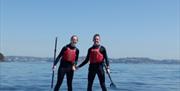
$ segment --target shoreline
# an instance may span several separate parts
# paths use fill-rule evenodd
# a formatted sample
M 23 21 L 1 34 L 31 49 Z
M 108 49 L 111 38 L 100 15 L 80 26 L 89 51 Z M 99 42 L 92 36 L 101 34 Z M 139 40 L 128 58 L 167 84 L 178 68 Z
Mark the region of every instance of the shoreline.
M 180 60 L 176 59 L 162 59 L 164 60 L 153 59 L 145 57 L 127 57 L 123 58 L 109 58 L 110 63 L 127 63 L 138 64 L 142 63 L 147 64 L 180 64 Z M 6 56 L 4 61 L 1 62 L 27 62 L 31 61 L 38 62 L 36 61 L 48 62 L 52 62 L 53 60 L 53 58 L 47 57 L 39 57 L 23 56 Z M 81 62 L 86 58 L 84 57 L 79 57 L 78 61 Z

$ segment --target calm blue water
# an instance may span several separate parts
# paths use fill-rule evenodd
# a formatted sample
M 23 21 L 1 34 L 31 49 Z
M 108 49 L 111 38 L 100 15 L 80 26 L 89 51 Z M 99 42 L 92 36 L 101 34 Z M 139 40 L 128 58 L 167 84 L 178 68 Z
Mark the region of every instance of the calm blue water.
M 107 75 L 106 76 L 106 86 L 107 84 L 108 91 L 180 91 L 180 65 L 157 64 L 123 64 L 117 63 L 115 64 L 111 63 L 111 75 L 114 82 L 117 86 L 117 88 L 116 89 L 112 88 L 109 86 L 110 82 Z M 0 65 L 0 91 L 52 91 L 50 88 L 51 76 L 52 72 L 51 71 L 51 64 L 53 63 L 47 62 L 1 62 Z M 88 65 L 87 65 L 82 68 L 76 71 L 74 77 L 73 83 L 73 87 L 74 91 L 86 91 L 87 83 L 87 69 Z M 93 87 L 93 91 L 101 91 L 101 90 L 97 76 L 96 75 L 95 81 Z M 61 91 L 67 91 L 66 80 L 65 78 L 64 81 L 60 90 Z M 55 81 L 56 83 L 56 78 Z

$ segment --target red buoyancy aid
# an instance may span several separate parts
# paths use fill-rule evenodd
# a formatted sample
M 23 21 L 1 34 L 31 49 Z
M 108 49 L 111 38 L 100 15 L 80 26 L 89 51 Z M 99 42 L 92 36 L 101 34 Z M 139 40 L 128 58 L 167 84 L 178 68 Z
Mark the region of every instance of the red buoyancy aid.
M 91 49 L 90 54 L 90 63 L 99 63 L 103 62 L 104 58 L 103 54 L 100 52 L 100 46 L 99 48 Z
M 76 58 L 76 49 L 70 49 L 68 46 L 65 52 L 64 50 L 64 52 L 62 58 L 64 61 L 68 61 L 69 62 L 74 63 Z

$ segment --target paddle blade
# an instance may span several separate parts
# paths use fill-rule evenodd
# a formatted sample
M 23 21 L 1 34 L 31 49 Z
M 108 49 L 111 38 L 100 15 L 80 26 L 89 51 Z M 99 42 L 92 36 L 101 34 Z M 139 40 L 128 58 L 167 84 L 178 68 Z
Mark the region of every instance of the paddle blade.
M 111 82 L 110 87 L 115 88 L 116 88 L 116 86 L 113 82 L 112 84 Z

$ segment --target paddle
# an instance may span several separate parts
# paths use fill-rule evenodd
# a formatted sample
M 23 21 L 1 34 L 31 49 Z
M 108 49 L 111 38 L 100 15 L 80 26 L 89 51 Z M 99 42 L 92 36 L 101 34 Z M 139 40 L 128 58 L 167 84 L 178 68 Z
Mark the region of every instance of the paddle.
M 55 38 L 55 42 L 54 55 L 54 60 L 53 65 L 54 65 L 56 58 L 56 53 L 57 41 L 57 37 Z M 53 88 L 54 78 L 54 68 L 52 71 L 52 77 L 51 84 L 51 88 Z
M 110 75 L 110 74 L 107 69 L 108 69 L 106 64 L 104 63 L 105 68 L 106 72 L 107 73 L 109 78 L 111 82 L 110 87 L 116 88 L 116 86 L 112 80 L 112 79 Z

